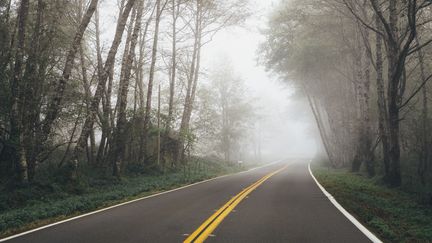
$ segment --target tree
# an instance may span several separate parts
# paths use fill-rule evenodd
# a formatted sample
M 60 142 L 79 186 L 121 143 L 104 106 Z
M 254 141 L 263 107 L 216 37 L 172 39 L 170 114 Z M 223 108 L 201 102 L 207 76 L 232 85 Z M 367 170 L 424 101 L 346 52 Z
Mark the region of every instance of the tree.
M 128 0 L 125 6 L 117 25 L 115 35 L 109 52 L 104 65 L 103 71 L 100 76 L 98 80 L 97 88 L 93 97 L 92 96 L 91 105 L 86 117 L 84 124 L 72 157 L 70 160 L 69 165 L 71 169 L 71 178 L 76 179 L 77 175 L 78 159 L 79 155 L 84 151 L 87 144 L 87 140 L 93 128 L 93 125 L 99 108 L 99 104 L 102 97 L 102 93 L 105 89 L 105 85 L 109 75 L 114 65 L 115 57 L 122 39 L 122 37 L 126 24 L 128 18 L 135 2 L 135 0 Z
M 199 87 L 199 79 L 202 74 L 201 61 L 202 48 L 223 28 L 241 22 L 247 15 L 245 0 L 230 1 L 222 0 L 195 1 L 183 0 L 164 1 L 120 0 L 115 32 L 110 46 L 105 49 L 104 44 L 106 37 L 101 19 L 106 20 L 106 3 L 99 4 L 98 0 L 61 1 L 31 0 L 0 2 L 0 127 L 0 164 L 3 175 L 9 179 L 16 178 L 22 183 L 38 179 L 38 171 L 46 170 L 46 166 L 39 166 L 46 161 L 55 166 L 51 168 L 59 173 L 69 172 L 64 182 L 77 182 L 79 168 L 85 174 L 86 170 L 104 170 L 110 168 L 114 176 L 119 177 L 125 169 L 135 166 L 145 171 L 154 164 L 148 163 L 155 155 L 157 143 L 159 160 L 166 163 L 176 164 L 171 157 L 175 150 L 192 153 L 196 140 L 189 144 L 191 149 L 176 145 L 184 140 L 179 138 L 180 130 L 186 131 L 191 138 L 195 136 L 190 128 Z M 153 99 L 153 86 L 158 81 L 162 89 L 158 98 L 158 142 L 154 141 L 156 128 L 152 121 L 154 114 Z M 170 20 L 164 18 L 163 12 L 168 5 L 172 14 Z M 187 105 L 178 108 L 175 103 L 186 101 Z M 123 51 L 121 59 L 116 59 L 118 50 Z M 79 167 L 86 160 L 90 167 Z M 183 120 L 178 119 L 181 108 Z M 165 61 L 166 56 L 170 56 L 169 62 Z M 163 79 L 170 81 L 164 85 Z M 166 26 L 165 20 L 170 21 Z
M 216 155 L 221 158 L 226 162 L 232 162 L 236 160 L 243 160 L 242 149 L 249 145 L 248 141 L 252 134 L 254 121 L 257 116 L 255 110 L 255 103 L 252 98 L 248 96 L 247 89 L 243 80 L 236 74 L 229 61 L 224 58 L 223 62 L 219 60 L 213 69 L 209 73 L 206 84 L 201 86 L 197 92 L 196 116 L 191 119 L 191 128 L 198 144 L 197 150 L 204 155 Z
M 142 149 L 142 153 L 144 153 L 146 149 L 146 142 L 145 138 L 148 134 L 150 123 L 150 115 L 152 107 L 152 103 L 153 85 L 156 68 L 157 55 L 158 47 L 159 30 L 160 22 L 163 10 L 161 4 L 161 0 L 156 0 L 156 11 L 155 28 L 153 40 L 152 54 L 149 74 L 149 78 L 147 90 L 147 96 L 145 113 L 144 120 L 144 128 L 143 135 L 144 139 L 142 141 L 143 144 Z M 144 155 L 140 158 L 145 160 Z
M 407 1 L 403 3 L 399 3 L 394 0 L 388 1 L 388 19 L 384 15 L 380 1 L 376 0 L 369 0 L 370 4 L 373 11 L 379 20 L 378 26 L 382 25 L 382 29 L 378 29 L 371 26 L 363 19 L 360 17 L 350 8 L 355 17 L 365 26 L 381 35 L 385 44 L 388 64 L 387 93 L 387 105 L 385 126 L 387 126 L 388 140 L 388 164 L 386 167 L 385 181 L 392 186 L 400 186 L 401 182 L 400 159 L 401 159 L 400 142 L 400 111 L 403 106 L 403 99 L 407 80 L 405 76 L 406 72 L 405 66 L 407 57 L 412 53 L 412 45 L 416 38 L 417 34 L 417 19 L 422 9 L 430 5 L 430 1 L 423 1 L 419 4 L 415 1 Z M 417 45 L 416 49 L 421 48 Z
M 12 99 L 11 104 L 11 114 L 10 118 L 11 130 L 10 139 L 14 148 L 14 159 L 18 173 L 18 180 L 21 182 L 27 182 L 28 178 L 28 167 L 25 148 L 24 145 L 24 129 L 22 119 L 23 113 L 22 115 L 23 95 L 23 89 L 24 85 L 22 79 L 22 66 L 23 64 L 26 33 L 26 24 L 29 8 L 29 0 L 21 0 L 18 15 L 18 23 L 17 44 L 16 48 L 15 61 L 11 83 L 10 85 L 11 89 L 11 95 Z
M 195 1 L 191 1 L 194 20 L 194 26 L 190 25 L 194 37 L 193 44 L 192 58 L 187 79 L 186 94 L 183 109 L 182 117 L 180 125 L 180 141 L 178 150 L 175 156 L 174 155 L 176 161 L 184 161 L 185 157 L 185 145 L 186 139 L 190 133 L 189 128 L 199 78 L 201 61 L 201 48 L 212 39 L 212 37 L 222 28 L 241 23 L 248 15 L 249 13 L 246 6 L 246 2 L 241 0 L 234 1 L 229 3 L 222 0 L 209 0 L 203 1 L 197 0 Z
M 37 142 L 40 144 L 44 143 L 47 140 L 52 128 L 53 123 L 57 119 L 59 112 L 61 108 L 61 103 L 66 86 L 72 71 L 75 56 L 78 51 L 82 41 L 84 33 L 87 28 L 94 13 L 97 7 L 98 0 L 92 0 L 85 14 L 84 14 L 80 24 L 76 32 L 66 59 L 66 60 L 61 78 L 57 81 L 54 94 L 49 103 L 47 109 L 47 113 L 41 130 L 38 135 L 41 139 Z
M 212 83 L 211 89 L 216 91 L 215 96 L 216 104 L 216 112 L 219 118 L 219 131 L 217 131 L 216 142 L 217 140 L 216 151 L 221 151 L 225 161 L 229 162 L 236 158 L 237 160 L 241 160 L 240 154 L 239 154 L 243 138 L 247 137 L 251 127 L 252 127 L 253 109 L 250 101 L 246 96 L 246 89 L 241 79 L 235 76 L 234 71 L 229 68 L 226 64 L 221 64 L 219 70 L 215 71 L 211 77 Z
M 269 28 L 265 33 L 268 39 L 263 45 L 262 51 L 268 68 L 280 74 L 282 78 L 293 80 L 295 84 L 307 97 L 325 149 L 329 159 L 334 166 L 349 166 L 353 172 L 360 173 L 363 163 L 369 176 L 375 176 L 375 151 L 381 149 L 383 166 L 383 178 L 388 186 L 400 186 L 402 182 L 401 169 L 402 155 L 407 161 L 415 149 L 416 140 L 413 128 L 418 122 L 407 120 L 420 115 L 423 124 L 427 124 L 427 99 L 423 98 L 422 112 L 418 112 L 414 101 L 430 78 L 425 72 L 421 51 L 430 44 L 432 40 L 426 40 L 421 43 L 414 40 L 421 35 L 427 36 L 428 9 L 431 1 L 389 1 L 367 0 L 363 1 L 341 0 L 322 0 L 320 1 L 297 1 L 290 3 L 281 3 L 269 21 Z M 421 151 L 428 151 L 427 139 L 422 139 Z M 427 126 L 421 125 L 419 129 L 422 133 L 429 134 Z M 419 163 L 420 167 L 417 174 L 425 173 L 424 163 Z M 376 106 L 371 105 L 372 99 L 376 99 Z M 372 113 L 375 109 L 378 113 L 376 118 Z M 414 52 L 418 54 L 418 58 L 413 57 Z M 369 82 L 375 77 L 376 83 Z M 405 93 L 411 89 L 411 94 Z
M 115 156 L 113 166 L 113 175 L 119 177 L 120 173 L 121 165 L 125 155 L 125 146 L 127 134 L 125 130 L 126 130 L 126 115 L 127 99 L 129 86 L 131 75 L 131 71 L 135 57 L 135 50 L 137 45 L 138 39 L 139 34 L 141 29 L 141 23 L 143 14 L 144 2 L 140 0 L 136 8 L 136 15 L 135 20 L 131 18 L 131 23 L 135 22 L 132 35 L 130 39 L 130 46 L 127 48 L 125 48 L 125 60 L 123 64 L 123 68 L 120 80 L 120 84 L 118 100 L 118 112 L 116 132 Z

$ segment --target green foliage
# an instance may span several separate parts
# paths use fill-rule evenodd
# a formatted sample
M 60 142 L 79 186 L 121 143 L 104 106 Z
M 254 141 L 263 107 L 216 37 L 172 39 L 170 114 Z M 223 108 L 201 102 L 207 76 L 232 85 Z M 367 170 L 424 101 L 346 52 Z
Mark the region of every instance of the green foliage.
M 112 205 L 121 202 L 151 194 L 156 192 L 170 189 L 239 170 L 239 168 L 208 159 L 196 158 L 181 170 L 171 171 L 164 174 L 158 170 L 151 173 L 138 175 L 137 174 L 126 176 L 119 180 L 111 177 L 107 177 L 99 171 L 93 170 L 81 176 L 79 183 L 72 184 L 61 180 L 62 172 L 58 173 L 56 178 L 48 168 L 44 168 L 40 178 L 34 184 L 10 190 L 1 187 L 0 200 L 0 235 L 7 235 L 31 227 L 37 226 L 53 220 L 72 216 Z M 86 167 L 84 171 L 90 171 Z
M 341 170 L 331 170 L 317 166 L 314 169 L 314 174 L 323 186 L 351 213 L 364 223 L 383 240 L 391 242 L 429 242 L 432 238 L 432 210 L 429 206 L 421 204 L 420 198 L 415 194 L 410 194 L 397 189 L 391 189 L 382 185 L 375 179 L 370 179 Z

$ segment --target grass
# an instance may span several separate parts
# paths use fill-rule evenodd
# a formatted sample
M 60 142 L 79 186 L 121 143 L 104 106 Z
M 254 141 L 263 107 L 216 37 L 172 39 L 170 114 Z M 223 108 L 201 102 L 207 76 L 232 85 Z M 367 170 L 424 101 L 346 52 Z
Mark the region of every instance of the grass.
M 74 187 L 53 181 L 39 182 L 29 186 L 8 190 L 4 188 L 0 191 L 0 238 L 75 216 L 103 208 L 134 199 L 190 184 L 225 174 L 233 173 L 244 169 L 239 167 L 223 165 L 212 162 L 201 162 L 200 168 L 187 168 L 187 170 L 175 171 L 164 173 L 155 173 L 144 175 L 132 175 L 126 176 L 119 180 L 107 177 L 86 178 L 82 180 L 80 185 Z
M 382 185 L 375 179 L 369 179 L 362 176 L 350 173 L 343 170 L 334 170 L 315 165 L 312 170 L 318 180 L 337 200 L 340 204 L 380 238 L 385 242 L 432 242 L 432 207 L 422 204 L 420 198 L 414 194 L 410 194 L 397 189 L 391 189 Z

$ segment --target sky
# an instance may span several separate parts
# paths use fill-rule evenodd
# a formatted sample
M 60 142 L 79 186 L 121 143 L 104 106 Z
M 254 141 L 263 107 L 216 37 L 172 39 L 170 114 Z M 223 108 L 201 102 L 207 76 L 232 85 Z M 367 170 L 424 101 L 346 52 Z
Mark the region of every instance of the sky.
M 222 57 L 232 64 L 234 72 L 243 79 L 247 87 L 248 93 L 253 99 L 262 117 L 260 124 L 261 129 L 256 131 L 256 137 L 261 137 L 262 151 L 263 156 L 269 158 L 294 157 L 313 157 L 316 151 L 315 126 L 310 115 L 309 107 L 303 105 L 299 106 L 298 102 L 293 97 L 295 90 L 289 87 L 289 82 L 278 79 L 277 75 L 266 71 L 264 66 L 258 64 L 259 54 L 258 50 L 261 42 L 265 41 L 265 36 L 260 32 L 265 28 L 271 9 L 280 0 L 249 0 L 253 13 L 243 25 L 221 30 L 214 36 L 213 40 L 202 49 L 202 68 L 208 70 L 219 62 Z M 118 13 L 116 2 L 105 0 L 103 4 L 105 10 L 101 25 L 102 33 L 104 46 L 108 46 L 114 33 L 114 23 Z
M 278 79 L 277 75 L 270 72 L 266 72 L 265 67 L 258 64 L 259 54 L 258 50 L 260 44 L 265 40 L 265 36 L 259 31 L 266 27 L 268 17 L 273 6 L 276 4 L 277 0 L 249 0 L 254 9 L 253 15 L 246 21 L 245 26 L 239 27 L 232 27 L 222 31 L 215 36 L 214 40 L 205 47 L 203 51 L 203 59 L 204 67 L 210 67 L 216 63 L 218 58 L 222 57 L 230 59 L 234 70 L 245 82 L 252 97 L 256 97 L 256 101 L 263 111 L 263 120 L 261 125 L 262 149 L 262 153 L 267 157 L 289 157 L 293 156 L 310 157 L 314 155 L 316 151 L 316 140 L 313 135 L 315 128 L 310 116 L 310 112 L 307 106 L 301 105 L 305 110 L 299 110 L 298 103 L 294 98 L 295 90 L 289 87 L 289 82 Z

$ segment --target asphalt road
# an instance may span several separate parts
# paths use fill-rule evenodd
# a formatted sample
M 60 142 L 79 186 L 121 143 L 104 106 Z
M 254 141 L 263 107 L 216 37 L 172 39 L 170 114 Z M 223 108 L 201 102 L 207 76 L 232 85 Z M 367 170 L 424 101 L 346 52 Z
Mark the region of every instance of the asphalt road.
M 58 243 L 77 242 L 83 243 L 138 242 L 182 242 L 223 205 L 241 191 L 270 173 L 279 169 L 288 164 L 287 168 L 265 181 L 236 206 L 234 210 L 222 221 L 206 242 L 329 242 L 333 243 L 342 242 L 370 242 L 362 233 L 332 205 L 317 186 L 309 174 L 306 161 L 286 161 L 250 171 L 221 178 L 169 193 L 139 201 L 57 225 L 12 239 L 6 242 Z

